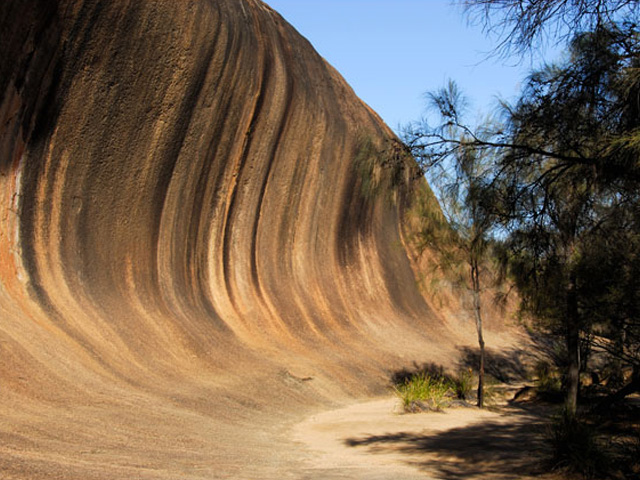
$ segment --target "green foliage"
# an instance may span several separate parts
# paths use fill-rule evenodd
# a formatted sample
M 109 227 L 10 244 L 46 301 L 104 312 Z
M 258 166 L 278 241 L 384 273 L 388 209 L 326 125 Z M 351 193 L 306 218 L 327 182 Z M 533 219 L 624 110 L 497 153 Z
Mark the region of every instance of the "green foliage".
M 549 432 L 556 467 L 591 479 L 605 471 L 610 462 L 599 444 L 594 426 L 576 418 L 580 377 L 594 348 L 607 355 L 617 371 L 640 371 L 640 225 L 640 7 L 640 0 L 561 0 L 539 1 L 509 0 L 463 0 L 468 13 L 477 13 L 485 28 L 500 35 L 499 52 L 531 52 L 545 40 L 568 47 L 566 54 L 557 64 L 548 64 L 530 74 L 516 103 L 502 102 L 500 116 L 475 126 L 465 123 L 463 97 L 452 83 L 431 97 L 442 122 L 434 128 L 424 122 L 409 128 L 405 139 L 421 164 L 431 170 L 430 181 L 438 185 L 438 167 L 448 173 L 467 173 L 468 160 L 479 159 L 487 162 L 476 184 L 454 182 L 438 199 L 461 200 L 463 207 L 479 207 L 485 218 L 499 218 L 498 236 L 503 244 L 502 266 L 515 282 L 521 301 L 521 314 L 536 320 L 536 330 L 555 336 L 562 347 L 555 362 L 563 370 L 561 374 L 549 366 L 540 365 L 537 374 L 538 391 L 552 396 L 562 388 L 566 401 L 566 412 L 555 420 Z M 637 387 L 634 379 L 614 395 L 622 398 Z M 446 217 L 454 219 L 459 210 L 444 208 Z M 451 223 L 458 234 L 465 221 Z
M 410 154 L 404 146 L 397 141 L 390 140 L 383 145 L 379 145 L 374 142 L 371 136 L 361 135 L 358 140 L 354 161 L 356 166 L 360 181 L 360 190 L 363 197 L 367 199 L 371 199 L 382 196 L 392 203 L 396 203 L 399 195 L 403 195 L 418 176 L 418 169 L 411 160 Z
M 460 119 L 458 113 L 465 101 L 454 82 L 449 82 L 447 87 L 429 96 L 432 106 L 439 112 L 444 124 L 432 133 L 422 131 L 420 127 L 405 131 L 405 140 L 418 159 L 440 203 L 444 219 L 427 217 L 418 233 L 418 248 L 423 249 L 427 247 L 436 254 L 438 267 L 453 280 L 453 284 L 468 291 L 473 300 L 473 314 L 480 350 L 478 385 L 478 406 L 483 407 L 484 369 L 485 344 L 483 335 L 482 292 L 490 275 L 486 267 L 490 262 L 490 248 L 492 241 L 492 232 L 496 224 L 496 217 L 487 206 L 491 204 L 490 198 L 491 168 L 493 160 L 487 149 L 477 148 L 468 130 L 458 127 Z M 446 148 L 434 156 L 433 143 L 426 139 L 432 136 L 437 139 L 454 138 L 454 147 Z
M 575 31 L 592 31 L 599 25 L 606 21 L 632 21 L 637 18 L 638 0 L 556 0 L 534 1 L 512 0 L 461 0 L 472 23 L 481 23 L 486 31 L 498 35 L 499 39 L 497 52 L 507 55 L 512 52 L 524 54 L 547 44 L 566 42 Z
M 506 23 L 515 27 L 515 43 L 523 42 L 521 27 L 539 32 L 547 17 L 530 18 L 536 12 L 554 16 L 576 15 L 594 28 L 573 34 L 563 61 L 545 66 L 529 75 L 518 102 L 502 105 L 502 118 L 472 128 L 463 122 L 464 103 L 453 82 L 432 97 L 443 122 L 435 128 L 423 123 L 408 132 L 408 144 L 423 163 L 431 168 L 430 180 L 438 185 L 437 169 L 454 170 L 454 182 L 446 181 L 450 188 L 442 189 L 443 205 L 464 206 L 474 219 L 471 236 L 465 236 L 465 216 L 459 222 L 457 215 L 465 209 L 444 209 L 460 239 L 474 238 L 486 221 L 500 220 L 500 236 L 507 250 L 503 264 L 517 285 L 523 313 L 535 316 L 541 329 L 563 338 L 567 407 L 575 412 L 579 386 L 579 373 L 591 348 L 595 346 L 629 366 L 640 366 L 640 285 L 636 280 L 640 271 L 640 157 L 637 150 L 640 143 L 640 14 L 637 1 L 624 1 L 622 10 L 608 2 L 566 2 L 523 2 L 516 0 L 470 0 L 470 4 L 487 6 L 487 10 L 506 8 Z M 473 252 L 486 247 L 482 242 L 471 242 Z M 600 8 L 617 14 L 599 17 Z M 624 18 L 616 15 L 625 10 Z M 592 3 L 594 8 L 581 8 Z M 472 182 L 459 182 L 460 177 Z
M 637 282 L 624 273 L 633 269 L 638 245 L 634 240 L 640 230 L 638 219 L 638 157 L 630 142 L 619 142 L 622 137 L 634 136 L 640 122 L 637 101 L 640 85 L 630 72 L 637 68 L 640 51 L 636 27 L 603 23 L 593 31 L 578 33 L 573 37 L 567 62 L 546 67 L 532 74 L 519 102 L 508 111 L 510 139 L 519 148 L 507 148 L 498 165 L 503 177 L 500 182 L 503 210 L 509 212 L 510 246 L 513 253 L 511 266 L 526 309 L 536 314 L 548 331 L 566 336 L 568 406 L 575 405 L 578 388 L 579 353 L 588 353 L 585 343 L 596 332 L 610 338 L 603 344 L 617 344 L 617 355 L 638 362 L 640 358 L 628 355 L 640 337 L 621 334 L 625 331 L 633 332 L 640 293 Z
M 431 375 L 422 372 L 414 374 L 397 385 L 394 386 L 394 392 L 402 401 L 403 407 L 406 412 L 415 412 L 425 410 L 440 411 L 449 404 L 447 396 L 451 390 L 450 384 L 444 377 L 440 376 Z
M 552 460 L 554 469 L 560 470 L 568 473 L 577 474 L 586 479 L 599 478 L 601 474 L 610 468 L 610 459 L 598 441 L 595 427 L 579 419 L 565 411 L 554 418 L 552 423 L 548 430 L 547 436 L 552 449 Z
M 412 240 L 417 250 L 421 253 L 429 249 L 441 250 L 454 243 L 454 233 L 446 218 L 443 214 L 439 203 L 432 191 L 424 189 L 419 189 L 415 191 L 412 204 L 407 214 L 409 222 L 412 224 Z
M 469 399 L 471 393 L 474 385 L 474 377 L 472 369 L 468 368 L 466 369 L 460 369 L 455 377 L 452 378 L 452 388 L 457 398 L 461 400 L 465 400 Z
M 546 400 L 555 402 L 562 398 L 562 387 L 561 376 L 557 369 L 547 362 L 545 361 L 539 361 L 534 369 L 536 394 L 540 397 Z
M 355 162 L 361 181 L 361 193 L 366 198 L 372 198 L 378 195 L 380 191 L 382 182 L 381 173 L 381 169 L 377 166 L 379 153 L 372 140 L 371 137 L 364 137 L 359 140 L 357 152 L 355 158 Z

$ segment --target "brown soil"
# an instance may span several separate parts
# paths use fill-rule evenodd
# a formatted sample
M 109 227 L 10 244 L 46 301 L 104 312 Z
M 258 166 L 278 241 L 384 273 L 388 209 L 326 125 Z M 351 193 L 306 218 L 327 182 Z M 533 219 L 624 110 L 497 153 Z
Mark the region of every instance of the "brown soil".
M 431 479 L 453 480 L 460 479 L 518 479 L 541 478 L 543 463 L 544 445 L 541 441 L 546 415 L 544 409 L 504 407 L 490 411 L 473 408 L 457 408 L 438 413 L 402 414 L 396 400 L 387 398 L 351 406 L 315 415 L 294 427 L 294 437 L 309 450 L 311 459 L 307 468 L 301 478 L 314 479 L 384 479 L 393 478 L 426 480 Z

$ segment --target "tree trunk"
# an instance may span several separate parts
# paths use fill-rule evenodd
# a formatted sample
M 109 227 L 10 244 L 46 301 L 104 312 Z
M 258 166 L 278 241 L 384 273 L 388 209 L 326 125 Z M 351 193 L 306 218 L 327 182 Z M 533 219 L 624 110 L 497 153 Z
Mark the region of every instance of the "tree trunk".
M 579 338 L 580 328 L 576 287 L 576 277 L 574 272 L 570 272 L 566 295 L 567 306 L 566 329 L 566 342 L 568 358 L 566 392 L 566 400 L 565 405 L 567 413 L 570 417 L 574 417 L 576 413 L 577 409 L 580 380 L 580 351 Z
M 612 373 L 606 385 L 617 388 L 621 388 L 624 384 L 624 379 L 622 373 L 622 359 L 624 355 L 624 347 L 626 340 L 626 332 L 622 321 L 617 321 L 614 325 L 614 332 L 615 338 L 613 348 L 613 357 L 611 361 L 612 369 L 611 367 Z
M 480 286 L 478 266 L 476 261 L 472 261 L 471 270 L 474 304 L 474 309 L 480 354 L 478 372 L 477 406 L 483 409 L 484 405 L 484 391 L 485 357 L 485 344 L 483 336 L 481 309 L 480 294 Z

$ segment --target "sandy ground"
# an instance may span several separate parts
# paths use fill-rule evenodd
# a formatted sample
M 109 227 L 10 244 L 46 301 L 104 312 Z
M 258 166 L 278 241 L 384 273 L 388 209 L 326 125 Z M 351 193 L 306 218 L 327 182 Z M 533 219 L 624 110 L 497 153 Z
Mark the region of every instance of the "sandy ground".
M 373 480 L 392 479 L 423 480 L 494 479 L 498 480 L 540 478 L 544 446 L 540 439 L 544 432 L 545 414 L 540 409 L 503 406 L 492 411 L 473 408 L 461 408 L 449 409 L 442 413 L 403 414 L 396 399 L 388 398 L 354 405 L 314 415 L 294 427 L 293 434 L 295 440 L 303 444 L 309 453 L 308 465 L 300 475 L 300 479 L 360 479 Z

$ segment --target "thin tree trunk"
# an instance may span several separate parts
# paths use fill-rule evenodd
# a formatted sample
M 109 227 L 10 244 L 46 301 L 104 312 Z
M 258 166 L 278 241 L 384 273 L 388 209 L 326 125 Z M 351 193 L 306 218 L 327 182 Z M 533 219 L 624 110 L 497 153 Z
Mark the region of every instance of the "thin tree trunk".
M 622 387 L 624 383 L 624 379 L 622 373 L 622 359 L 624 355 L 624 347 L 626 339 L 626 331 L 621 322 L 616 322 L 614 325 L 614 332 L 615 338 L 613 348 L 614 352 L 612 360 L 612 373 L 607 383 L 608 386 L 613 386 L 616 388 Z
M 579 335 L 580 331 L 576 285 L 576 277 L 574 272 L 571 272 L 567 289 L 567 307 L 566 340 L 568 359 L 566 400 L 565 405 L 567 413 L 570 417 L 574 417 L 576 413 L 577 409 L 580 380 L 580 354 Z
M 472 260 L 471 271 L 473 289 L 474 309 L 480 352 L 478 378 L 477 403 L 478 407 L 483 408 L 484 406 L 484 385 L 485 363 L 485 344 L 483 336 L 480 296 L 480 285 L 477 261 Z

